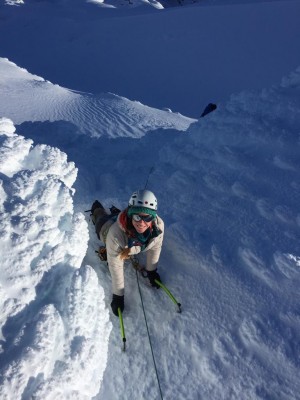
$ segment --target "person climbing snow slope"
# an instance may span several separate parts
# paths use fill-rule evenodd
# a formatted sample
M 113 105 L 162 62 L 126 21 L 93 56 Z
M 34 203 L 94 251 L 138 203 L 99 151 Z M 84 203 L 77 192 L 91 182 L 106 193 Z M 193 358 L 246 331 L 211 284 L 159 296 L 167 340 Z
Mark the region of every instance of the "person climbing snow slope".
M 111 307 L 114 314 L 118 317 L 118 307 L 123 313 L 124 307 L 124 295 L 125 291 L 124 272 L 124 261 L 140 253 L 146 253 L 146 259 L 145 272 L 151 285 L 156 288 L 160 287 L 155 281 L 161 281 L 157 269 L 163 242 L 164 228 L 163 220 L 157 214 L 157 200 L 154 194 L 148 190 L 137 190 L 130 196 L 128 207 L 118 214 L 119 210 L 115 208 L 111 209 L 112 214 L 108 214 L 102 205 L 99 201 L 95 201 L 91 209 L 93 221 L 95 225 L 96 232 L 100 240 L 106 244 L 107 261 L 112 279 L 112 298 Z M 117 215 L 117 219 L 115 222 L 113 217 Z

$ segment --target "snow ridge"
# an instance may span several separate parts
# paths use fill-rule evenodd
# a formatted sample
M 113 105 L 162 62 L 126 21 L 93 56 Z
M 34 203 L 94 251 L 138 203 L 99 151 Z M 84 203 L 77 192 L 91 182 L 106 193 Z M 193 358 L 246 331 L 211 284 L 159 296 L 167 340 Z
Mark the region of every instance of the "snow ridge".
M 87 248 L 88 234 L 87 226 L 83 214 L 73 212 L 73 184 L 78 173 L 73 162 L 68 162 L 66 154 L 55 148 L 44 145 L 33 146 L 32 140 L 27 140 L 16 134 L 13 122 L 3 117 L 0 121 L 0 140 L 1 144 L 0 161 L 1 182 L 0 199 L 0 226 L 2 265 L 0 281 L 1 349 L 0 359 L 1 373 L 0 399 L 22 398 L 65 399 L 87 399 L 96 394 L 99 389 L 106 363 L 108 340 L 110 329 L 109 317 L 104 305 L 104 292 L 99 286 L 96 274 L 92 268 L 81 264 Z
M 27 121 L 67 121 L 73 123 L 73 132 L 95 137 L 109 137 L 113 138 L 124 137 L 140 138 L 151 130 L 160 129 L 174 129 L 185 131 L 194 120 L 183 116 L 178 113 L 173 113 L 169 110 L 158 110 L 144 105 L 137 101 L 131 101 L 125 98 L 111 93 L 94 95 L 77 92 L 53 84 L 29 72 L 6 59 L 0 57 L 0 87 L 3 95 L 0 100 L 1 115 L 11 119 L 17 124 Z M 18 95 L 18 107 L 13 106 L 17 91 Z

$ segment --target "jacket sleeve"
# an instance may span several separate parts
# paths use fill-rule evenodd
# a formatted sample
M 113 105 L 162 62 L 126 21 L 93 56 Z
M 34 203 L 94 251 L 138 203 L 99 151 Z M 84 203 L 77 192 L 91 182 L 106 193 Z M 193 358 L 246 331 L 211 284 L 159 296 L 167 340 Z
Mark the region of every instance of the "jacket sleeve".
M 162 220 L 160 218 L 160 222 L 159 227 L 161 231 L 161 234 L 155 239 L 155 243 L 146 253 L 146 270 L 151 271 L 153 271 L 157 269 L 161 251 L 162 247 L 164 232 L 164 225 Z
M 124 262 L 119 256 L 121 252 L 125 247 L 125 243 L 121 236 L 123 236 L 118 232 L 118 228 L 115 223 L 110 229 L 108 233 L 106 241 L 107 255 L 107 259 L 112 280 L 112 289 L 113 293 L 120 296 L 124 295 Z

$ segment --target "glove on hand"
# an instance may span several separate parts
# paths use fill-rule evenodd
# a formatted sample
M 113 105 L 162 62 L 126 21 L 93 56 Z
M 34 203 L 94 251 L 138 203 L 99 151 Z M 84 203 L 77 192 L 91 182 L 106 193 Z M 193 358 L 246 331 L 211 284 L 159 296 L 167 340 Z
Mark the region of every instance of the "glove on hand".
M 156 280 L 160 282 L 161 282 L 161 280 L 160 276 L 157 271 L 157 269 L 153 271 L 147 271 L 147 276 L 149 280 L 152 287 L 156 287 L 158 289 L 161 287 L 154 281 Z
M 119 296 L 115 294 L 113 294 L 112 302 L 111 303 L 111 307 L 113 312 L 117 317 L 118 315 L 118 308 L 120 308 L 122 313 L 124 309 L 124 296 Z

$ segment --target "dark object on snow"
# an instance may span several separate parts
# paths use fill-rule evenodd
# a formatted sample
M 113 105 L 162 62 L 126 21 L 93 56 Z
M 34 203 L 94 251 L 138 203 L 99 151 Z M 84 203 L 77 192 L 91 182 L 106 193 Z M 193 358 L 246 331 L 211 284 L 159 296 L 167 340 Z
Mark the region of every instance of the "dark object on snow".
M 201 117 L 203 117 L 215 110 L 216 110 L 217 106 L 216 104 L 210 103 L 205 107 L 205 108 L 202 114 L 201 113 Z

